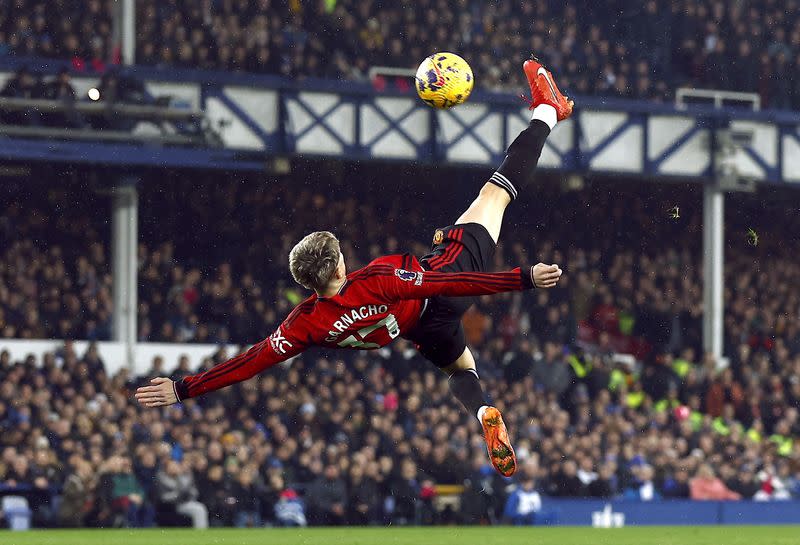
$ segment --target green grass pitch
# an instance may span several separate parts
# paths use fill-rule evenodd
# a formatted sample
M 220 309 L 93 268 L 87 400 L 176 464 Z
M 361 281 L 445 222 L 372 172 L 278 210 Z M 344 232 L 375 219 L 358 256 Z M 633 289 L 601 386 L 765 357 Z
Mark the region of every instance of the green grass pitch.
M 250 529 L 221 529 L 201 530 L 179 529 L 128 530 L 37 530 L 26 532 L 0 531 L 0 544 L 5 545 L 270 545 L 529 545 L 794 545 L 800 544 L 800 526 L 708 526 L 704 527 L 631 527 L 619 529 L 601 529 L 568 527 L 556 528 L 468 527 L 381 528 Z

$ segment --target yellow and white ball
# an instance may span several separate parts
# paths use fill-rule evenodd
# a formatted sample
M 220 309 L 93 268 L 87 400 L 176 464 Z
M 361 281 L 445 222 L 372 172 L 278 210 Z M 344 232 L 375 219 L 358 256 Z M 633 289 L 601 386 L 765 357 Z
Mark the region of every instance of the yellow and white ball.
M 418 94 L 425 103 L 434 108 L 445 109 L 461 104 L 467 100 L 473 88 L 474 78 L 472 70 L 468 63 L 461 57 L 455 54 L 447 52 L 433 54 L 426 58 L 420 65 L 416 73 L 416 86 Z

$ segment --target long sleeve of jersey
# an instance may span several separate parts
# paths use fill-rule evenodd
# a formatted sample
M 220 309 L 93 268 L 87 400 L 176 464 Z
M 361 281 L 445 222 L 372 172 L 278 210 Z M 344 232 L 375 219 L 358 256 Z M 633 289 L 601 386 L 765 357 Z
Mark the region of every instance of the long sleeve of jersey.
M 530 269 L 523 270 L 518 267 L 510 271 L 490 273 L 486 272 L 459 272 L 453 273 L 433 271 L 408 271 L 385 266 L 381 266 L 382 270 L 377 276 L 381 281 L 381 287 L 391 300 L 422 299 L 434 296 L 476 296 L 531 289 L 534 287 Z
M 307 344 L 298 338 L 291 338 L 286 332 L 285 321 L 271 336 L 256 344 L 244 353 L 219 364 L 204 372 L 194 375 L 190 375 L 175 383 L 175 390 L 179 401 L 198 396 L 248 379 L 276 364 L 286 360 L 300 353 L 307 348 Z

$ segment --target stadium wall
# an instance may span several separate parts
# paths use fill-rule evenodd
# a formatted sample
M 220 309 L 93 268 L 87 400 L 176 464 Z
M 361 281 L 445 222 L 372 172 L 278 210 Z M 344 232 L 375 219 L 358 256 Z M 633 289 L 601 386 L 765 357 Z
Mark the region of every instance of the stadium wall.
M 154 343 L 136 343 L 134 365 L 130 371 L 135 374 L 144 374 L 152 365 L 152 361 L 155 356 L 163 357 L 166 369 L 174 368 L 179 358 L 185 354 L 188 358 L 192 369 L 196 369 L 204 358 L 211 356 L 222 347 L 226 349 L 229 357 L 239 353 L 240 347 L 236 345 Z M 42 362 L 44 354 L 55 352 L 64 346 L 64 340 L 44 340 L 0 339 L 0 351 L 8 350 L 13 361 L 21 361 L 31 354 L 37 356 L 37 362 Z M 111 376 L 124 367 L 127 355 L 125 343 L 120 342 L 100 341 L 96 343 L 100 356 L 103 360 L 107 371 Z M 78 355 L 84 354 L 90 345 L 90 341 L 74 341 L 73 346 Z
M 545 498 L 536 519 L 538 525 L 590 526 L 607 528 L 636 525 L 709 525 L 800 524 L 800 501 L 781 501 L 765 502 L 743 501 L 688 501 L 684 500 L 645 502 L 632 501 L 562 500 Z

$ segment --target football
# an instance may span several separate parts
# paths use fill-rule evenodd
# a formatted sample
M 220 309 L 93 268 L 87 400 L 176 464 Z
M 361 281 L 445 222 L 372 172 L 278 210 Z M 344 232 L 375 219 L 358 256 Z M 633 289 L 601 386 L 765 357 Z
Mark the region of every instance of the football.
M 440 109 L 445 109 L 461 104 L 467 100 L 473 88 L 474 78 L 472 70 L 468 63 L 461 57 L 453 53 L 441 52 L 427 57 L 418 67 L 415 78 L 418 95 L 429 106 Z

